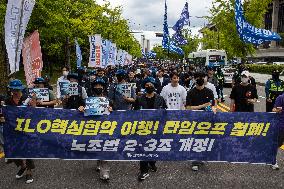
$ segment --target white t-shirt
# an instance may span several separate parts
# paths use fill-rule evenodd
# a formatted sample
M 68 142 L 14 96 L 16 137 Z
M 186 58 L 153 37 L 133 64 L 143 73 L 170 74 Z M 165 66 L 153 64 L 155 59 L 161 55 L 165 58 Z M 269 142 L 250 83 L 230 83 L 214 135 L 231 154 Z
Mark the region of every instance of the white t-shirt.
M 161 95 L 164 99 L 167 105 L 168 109 L 181 110 L 185 110 L 186 99 L 187 93 L 185 88 L 179 85 L 176 87 L 172 87 L 171 83 L 170 83 L 162 89 Z
M 213 94 L 215 99 L 218 99 L 218 96 L 216 88 L 214 85 L 215 84 L 213 84 L 209 82 L 208 81 L 207 85 L 204 86 L 209 89 L 213 92 Z

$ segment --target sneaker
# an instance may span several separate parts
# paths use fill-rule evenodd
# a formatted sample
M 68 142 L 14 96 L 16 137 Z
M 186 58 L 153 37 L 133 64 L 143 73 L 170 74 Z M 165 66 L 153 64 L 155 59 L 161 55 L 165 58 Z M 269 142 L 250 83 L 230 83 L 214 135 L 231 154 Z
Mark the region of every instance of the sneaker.
M 192 171 L 198 171 L 199 170 L 199 166 L 197 165 L 193 165 L 192 167 Z
M 34 181 L 32 175 L 31 174 L 27 174 L 26 177 L 26 183 L 29 184 L 33 182 Z
M 152 172 L 157 172 L 157 168 L 154 164 L 154 166 L 149 166 L 149 170 Z
M 109 174 L 105 174 L 101 176 L 100 175 L 100 179 L 104 181 L 108 181 L 110 178 Z
M 275 162 L 277 163 L 271 166 L 273 170 L 279 170 L 280 169 L 277 162 Z
M 145 180 L 148 176 L 149 178 L 149 174 L 147 173 L 140 173 L 138 177 L 139 181 L 142 181 Z
M 16 175 L 16 179 L 19 179 L 23 177 L 26 170 L 26 168 L 21 168 Z

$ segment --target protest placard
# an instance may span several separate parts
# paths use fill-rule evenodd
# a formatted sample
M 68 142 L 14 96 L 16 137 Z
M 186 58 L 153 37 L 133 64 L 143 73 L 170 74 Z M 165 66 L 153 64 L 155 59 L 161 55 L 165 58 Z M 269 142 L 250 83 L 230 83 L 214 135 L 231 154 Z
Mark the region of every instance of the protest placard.
M 34 93 L 35 94 L 38 101 L 39 100 L 44 102 L 48 102 L 50 101 L 49 94 L 49 89 L 47 88 L 31 88 L 30 90 L 29 88 L 29 93 L 32 97 Z
M 109 100 L 104 97 L 90 97 L 86 99 L 86 105 L 85 109 L 84 116 L 93 116 L 104 115 L 108 115 L 110 113 L 108 109 L 109 105 Z
M 132 88 L 131 84 L 120 84 L 118 85 L 117 86 L 117 92 L 124 96 L 128 98 L 131 98 L 131 92 Z
M 64 82 L 59 82 L 60 91 L 61 97 L 62 97 L 68 94 L 69 86 L 70 82 L 66 81 Z
M 77 96 L 79 94 L 78 87 L 78 83 L 74 82 L 73 82 L 69 84 L 68 93 L 68 95 L 73 96 Z

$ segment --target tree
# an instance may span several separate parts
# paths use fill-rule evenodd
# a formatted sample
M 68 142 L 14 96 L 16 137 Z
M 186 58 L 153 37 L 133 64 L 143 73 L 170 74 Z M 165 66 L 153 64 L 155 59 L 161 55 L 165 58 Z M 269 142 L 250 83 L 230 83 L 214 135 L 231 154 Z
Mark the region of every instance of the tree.
M 93 0 L 36 0 L 36 4 L 35 6 L 27 28 L 26 35 L 27 36 L 35 30 L 39 30 L 44 63 L 45 69 L 48 61 L 55 67 L 59 68 L 66 64 L 66 49 L 71 50 L 71 64 L 75 68 L 76 60 L 74 41 L 77 36 L 77 38 L 82 50 L 83 58 L 83 62 L 87 63 L 89 56 L 89 35 L 101 34 L 103 38 L 108 39 L 117 44 L 118 47 L 129 52 L 129 53 L 135 57 L 141 56 L 141 49 L 138 42 L 131 33 L 130 29 L 126 20 L 122 18 L 122 7 L 110 8 L 110 2 L 103 5 L 98 4 Z M 0 27 L 3 28 L 7 2 L 3 0 L 0 0 L 0 14 L 1 16 Z M 69 38 L 70 42 L 68 44 L 67 42 Z M 1 31 L 1 35 L 5 32 Z
M 227 53 L 229 58 L 238 57 L 245 58 L 249 54 L 255 54 L 255 47 L 250 44 L 246 44 L 240 40 L 236 29 L 234 8 L 235 4 L 235 0 L 215 0 L 211 9 L 209 19 L 210 23 L 215 26 L 215 30 L 211 30 L 205 29 L 204 34 L 202 41 L 204 45 L 204 49 L 209 48 L 214 48 L 219 47 L 220 49 L 224 49 Z M 264 23 L 264 15 L 266 12 L 269 4 L 273 0 L 261 0 L 263 1 L 255 0 L 251 0 L 249 1 L 245 1 L 244 8 L 245 17 L 249 23 L 257 27 L 262 27 Z

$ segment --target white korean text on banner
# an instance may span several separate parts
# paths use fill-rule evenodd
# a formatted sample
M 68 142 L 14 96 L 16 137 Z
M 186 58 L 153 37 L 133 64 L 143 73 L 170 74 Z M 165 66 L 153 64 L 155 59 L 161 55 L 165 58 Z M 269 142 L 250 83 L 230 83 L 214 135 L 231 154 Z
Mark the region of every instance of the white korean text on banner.
M 107 98 L 103 97 L 90 97 L 86 99 L 86 105 L 85 109 L 84 116 L 94 116 L 105 115 L 109 115 L 110 113 L 108 108 L 109 106 L 109 102 Z
M 117 87 L 117 92 L 124 96 L 128 98 L 132 98 L 131 97 L 132 86 L 129 84 L 118 84 Z
M 102 39 L 100 34 L 97 34 L 93 36 L 89 36 L 90 48 L 90 55 L 88 67 L 92 67 L 90 68 L 97 67 L 102 67 Z
M 123 50 L 119 49 L 117 52 L 117 58 L 116 65 L 123 65 L 124 61 L 123 63 Z
M 47 88 L 31 88 L 29 89 L 29 93 L 32 97 L 34 93 L 36 95 L 36 99 L 41 101 L 44 102 L 48 102 L 50 101 L 49 94 L 49 89 Z
M 69 84 L 68 95 L 71 96 L 78 96 L 79 94 L 78 83 L 76 82 L 72 82 Z
M 112 64 L 113 66 L 117 65 L 117 48 L 116 44 L 112 44 L 113 51 Z
M 107 66 L 114 66 L 115 65 L 113 60 L 114 56 L 114 47 L 115 43 L 114 45 L 110 40 L 109 42 L 109 52 L 108 57 Z
M 33 9 L 35 4 L 35 0 L 9 0 L 7 5 L 7 9 L 5 19 L 5 41 L 9 62 L 10 70 L 10 74 L 14 74 L 12 73 L 19 71 L 19 66 L 21 51 L 22 49 L 24 36 L 26 29 L 28 23 Z
M 43 66 L 42 55 L 41 51 L 40 40 L 38 31 L 35 31 L 28 37 L 24 40 L 23 46 L 23 50 L 22 54 L 26 80 L 28 88 L 33 86 L 33 82 L 35 79 L 36 78 L 41 77 L 41 73 Z

